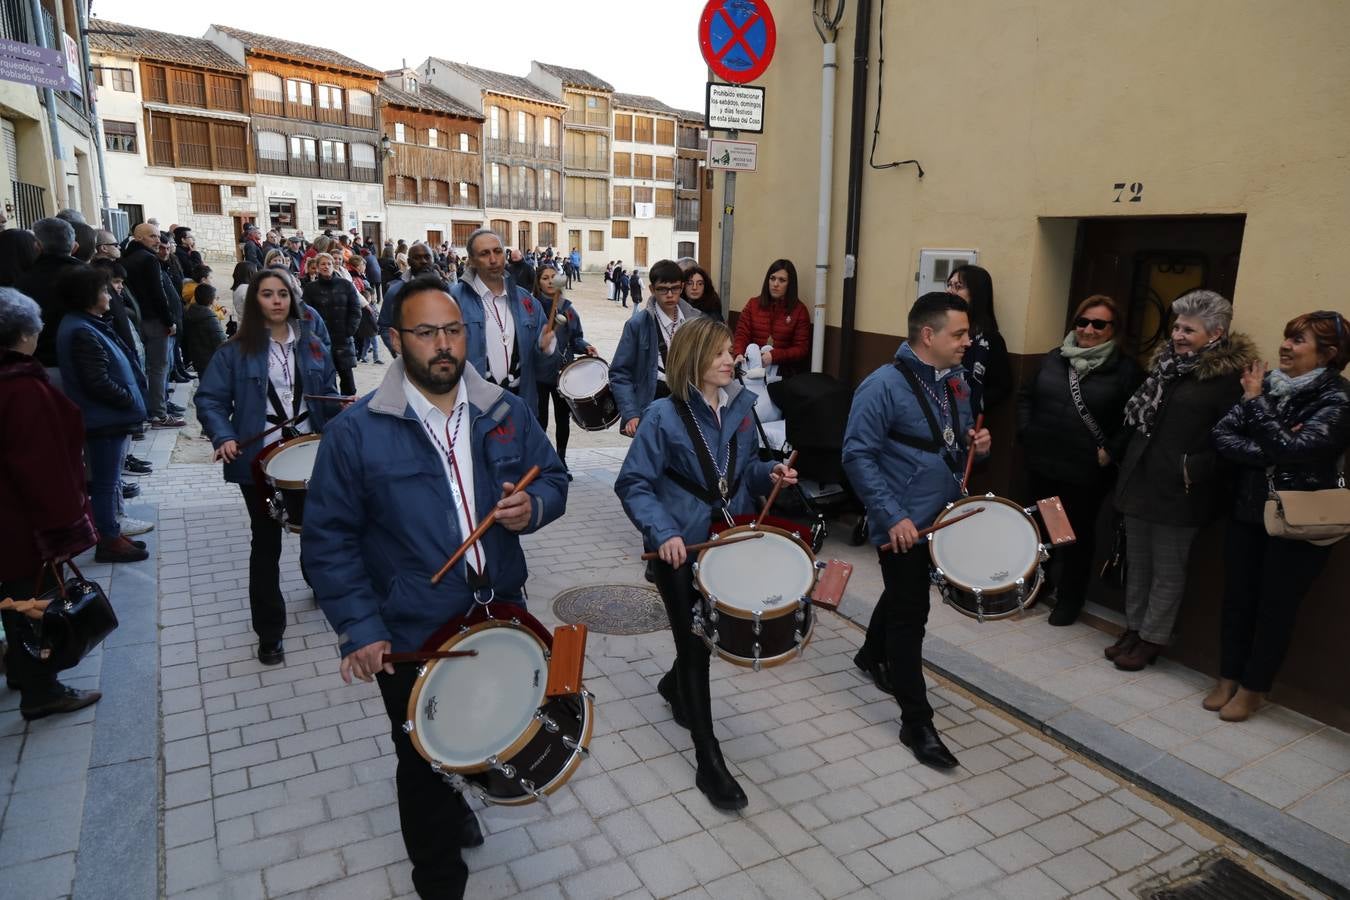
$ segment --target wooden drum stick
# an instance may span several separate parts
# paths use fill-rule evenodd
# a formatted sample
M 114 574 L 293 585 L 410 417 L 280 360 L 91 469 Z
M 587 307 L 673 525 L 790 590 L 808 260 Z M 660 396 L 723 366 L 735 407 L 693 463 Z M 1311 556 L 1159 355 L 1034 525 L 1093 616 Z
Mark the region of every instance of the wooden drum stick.
M 915 539 L 924 537 L 960 522 L 984 511 L 986 507 L 980 506 L 939 523 L 918 531 Z M 881 546 L 880 550 L 892 551 L 896 549 L 894 543 L 888 543 Z
M 478 650 L 468 650 L 466 651 L 433 651 L 386 653 L 382 655 L 382 662 L 394 664 L 432 661 L 432 660 L 474 657 L 478 655 Z
M 737 535 L 722 539 L 716 539 L 685 546 L 686 553 L 692 553 L 709 548 L 729 545 L 749 540 L 762 538 L 766 532 L 756 532 Z M 644 552 L 640 558 L 649 561 L 661 559 L 658 551 Z
M 330 395 L 322 395 L 304 394 L 302 399 L 309 400 L 326 401 L 348 403 L 352 403 L 360 398 L 356 396 Z
M 783 479 L 780 478 L 773 486 L 770 494 L 769 494 L 764 507 L 754 522 L 754 527 L 759 527 L 767 516 L 777 497 L 784 483 Z M 798 450 L 794 449 L 788 458 L 785 464 L 785 469 L 792 469 L 794 466 L 799 454 Z
M 961 484 L 961 492 L 964 496 L 967 492 L 967 485 L 972 471 L 975 458 L 975 452 L 972 439 L 972 443 L 969 448 L 964 472 Z M 983 428 L 984 414 L 982 411 L 976 419 L 973 431 L 977 433 Z
M 476 542 L 481 539 L 491 525 L 495 522 L 498 508 L 494 505 L 493 509 L 486 515 L 464 543 L 459 547 L 451 557 L 431 579 L 433 585 L 439 584 L 441 580 Z M 522 492 L 541 472 L 539 465 L 533 465 L 515 485 L 509 496 Z
M 265 437 L 298 421 L 306 413 L 302 413 L 275 425 L 263 431 L 237 443 L 237 447 L 241 449 Z

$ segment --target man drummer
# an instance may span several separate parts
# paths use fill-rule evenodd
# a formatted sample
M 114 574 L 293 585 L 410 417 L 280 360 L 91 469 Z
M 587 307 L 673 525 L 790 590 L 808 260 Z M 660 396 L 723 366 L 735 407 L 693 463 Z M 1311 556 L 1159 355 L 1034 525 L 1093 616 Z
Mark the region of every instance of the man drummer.
M 325 432 L 311 480 L 302 544 L 317 600 L 339 637 L 342 679 L 377 680 L 392 726 L 400 819 L 415 888 L 422 897 L 462 897 L 468 873 L 459 848 L 482 844 L 482 832 L 464 800 L 417 752 L 403 728 L 418 666 L 384 662 L 383 653 L 416 651 L 444 624 L 467 613 L 477 600 L 524 605 L 527 570 L 518 535 L 534 531 L 564 514 L 567 475 L 529 406 L 501 386 L 487 382 L 466 359 L 468 334 L 459 306 L 437 278 L 408 281 L 389 336 L 399 354 L 378 388 L 336 417 Z M 494 506 L 497 521 L 437 586 L 430 579 Z M 525 491 L 508 496 L 516 481 L 534 464 L 543 471 Z
M 974 431 L 962 357 L 971 343 L 967 302 L 953 295 L 934 292 L 919 297 L 908 314 L 908 340 L 902 343 L 892 362 L 869 374 L 855 394 L 844 438 L 843 463 L 851 484 L 865 503 L 871 542 L 877 547 L 884 585 L 855 663 L 872 677 L 879 688 L 894 694 L 901 709 L 900 739 L 924 765 L 953 769 L 959 763 L 939 737 L 927 697 L 922 664 L 922 646 L 929 609 L 929 557 L 926 540 L 917 533 L 932 524 L 945 505 L 959 497 L 966 456 L 972 450 L 981 457 L 990 451 L 989 430 Z
M 649 269 L 650 300 L 626 321 L 610 369 L 610 383 L 619 412 L 622 433 L 630 437 L 635 435 L 641 417 L 652 401 L 668 396 L 671 392 L 666 382 L 666 363 L 670 344 L 679 328 L 702 314 L 682 298 L 685 277 L 679 266 L 671 260 L 660 260 Z

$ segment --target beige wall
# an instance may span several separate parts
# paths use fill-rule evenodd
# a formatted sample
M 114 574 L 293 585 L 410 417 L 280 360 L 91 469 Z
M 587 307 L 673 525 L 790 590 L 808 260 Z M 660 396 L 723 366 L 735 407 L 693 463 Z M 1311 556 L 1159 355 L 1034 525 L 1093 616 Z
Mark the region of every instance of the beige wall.
M 877 161 L 919 157 L 927 173 L 921 181 L 912 166 L 865 173 L 856 328 L 897 335 L 911 299 L 920 248 L 974 247 L 994 278 L 1000 322 L 1012 352 L 1042 352 L 1062 337 L 1076 217 L 1243 213 L 1247 216 L 1235 299 L 1237 328 L 1247 331 L 1272 356 L 1284 320 L 1307 308 L 1350 308 L 1340 271 L 1350 227 L 1350 5 L 1339 0 L 1139 0 L 1126 4 L 922 0 L 886 7 L 884 109 Z M 770 0 L 778 23 L 778 55 L 761 83 L 767 87 L 766 132 L 759 137 L 759 172 L 738 176 L 731 306 L 738 309 L 758 288 L 768 261 L 783 255 L 796 261 L 808 304 L 815 250 L 821 45 L 803 4 Z M 840 324 L 855 4 L 850 4 L 839 34 L 833 216 L 827 322 Z M 867 107 L 868 144 L 876 97 L 876 7 L 874 3 L 871 77 Z M 1141 203 L 1113 203 L 1117 181 L 1144 183 Z M 721 242 L 720 216 L 713 233 L 713 262 Z M 713 197 L 723 198 L 720 175 Z

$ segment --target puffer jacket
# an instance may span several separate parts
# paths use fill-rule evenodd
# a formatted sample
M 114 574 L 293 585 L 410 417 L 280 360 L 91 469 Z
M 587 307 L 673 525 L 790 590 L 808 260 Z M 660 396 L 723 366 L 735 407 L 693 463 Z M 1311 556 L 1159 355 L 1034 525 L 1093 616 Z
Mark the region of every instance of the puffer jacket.
M 226 339 L 219 319 L 210 307 L 193 303 L 184 313 L 184 329 L 181 338 L 185 357 L 189 360 L 199 377 L 204 375 L 216 350 Z
M 1069 380 L 1070 365 L 1057 347 L 1044 356 L 1037 374 L 1023 383 L 1017 397 L 1017 439 L 1024 449 L 1028 468 L 1037 475 L 1067 484 L 1092 485 L 1111 477 L 1114 468 L 1099 466 L 1096 451 L 1098 442 L 1084 423 L 1072 396 Z M 1110 358 L 1080 379 L 1081 396 L 1085 405 L 1106 438 L 1106 449 L 1113 460 L 1122 459 L 1132 431 L 1123 426 L 1124 405 L 1141 382 L 1142 372 L 1136 362 L 1118 350 Z
M 1329 370 L 1311 384 L 1290 395 L 1282 409 L 1266 390 L 1258 397 L 1236 403 L 1212 430 L 1213 445 L 1224 459 L 1237 467 L 1232 508 L 1233 519 L 1253 524 L 1262 522 L 1264 505 L 1268 495 L 1267 470 L 1273 466 L 1273 483 L 1277 490 L 1310 491 L 1335 487 L 1338 481 L 1337 462 L 1350 446 L 1350 384 L 1340 373 Z
M 737 318 L 732 352 L 738 356 L 744 354 L 747 346 L 752 343 L 763 345 L 768 342 L 773 348 L 773 364 L 778 365 L 780 374 L 789 375 L 802 370 L 810 359 L 811 349 L 811 318 L 806 306 L 798 299 L 789 307 L 784 303 L 764 303 L 758 297 L 749 299 Z
M 147 384 L 134 350 L 124 345 L 108 321 L 87 312 L 70 312 L 63 318 L 57 332 L 56 345 L 62 376 L 62 388 L 82 410 L 87 436 L 96 437 L 126 435 L 136 431 L 147 415 L 145 400 Z
M 1207 352 L 1194 370 L 1171 383 L 1164 394 L 1151 436 L 1134 427 L 1120 469 L 1115 498 L 1116 507 L 1123 514 L 1157 524 L 1180 526 L 1201 526 L 1212 520 L 1219 512 L 1224 484 L 1219 472 L 1218 457 L 1209 438 L 1213 427 L 1241 396 L 1241 372 L 1260 357 L 1249 337 L 1236 332 Z
M 303 294 L 304 302 L 314 308 L 326 323 L 330 339 L 334 366 L 340 368 L 351 368 L 356 364 L 353 343 L 360 325 L 361 309 L 359 297 L 351 282 L 334 275 L 328 278 L 318 277 L 304 285 Z

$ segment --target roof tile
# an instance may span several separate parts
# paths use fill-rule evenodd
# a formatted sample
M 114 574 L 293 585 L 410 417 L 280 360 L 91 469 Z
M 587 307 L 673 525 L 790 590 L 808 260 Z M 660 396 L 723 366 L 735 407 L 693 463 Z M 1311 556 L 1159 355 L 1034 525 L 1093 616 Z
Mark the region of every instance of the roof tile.
M 561 100 L 522 77 L 480 68 L 439 58 L 433 58 L 435 62 L 477 83 L 485 90 L 558 106 L 564 106 Z
M 90 18 L 88 35 L 91 49 L 98 52 L 122 55 L 134 59 L 145 59 L 185 64 L 243 74 L 246 68 L 211 41 L 114 22 L 104 19 Z
M 381 77 L 383 73 L 365 64 L 330 49 L 313 46 L 222 25 L 211 25 L 217 30 L 240 41 L 246 49 L 314 62 L 359 74 Z
M 560 79 L 564 86 L 576 87 L 589 90 L 604 91 L 612 92 L 615 87 L 587 70 L 567 67 L 534 61 L 540 68 Z

